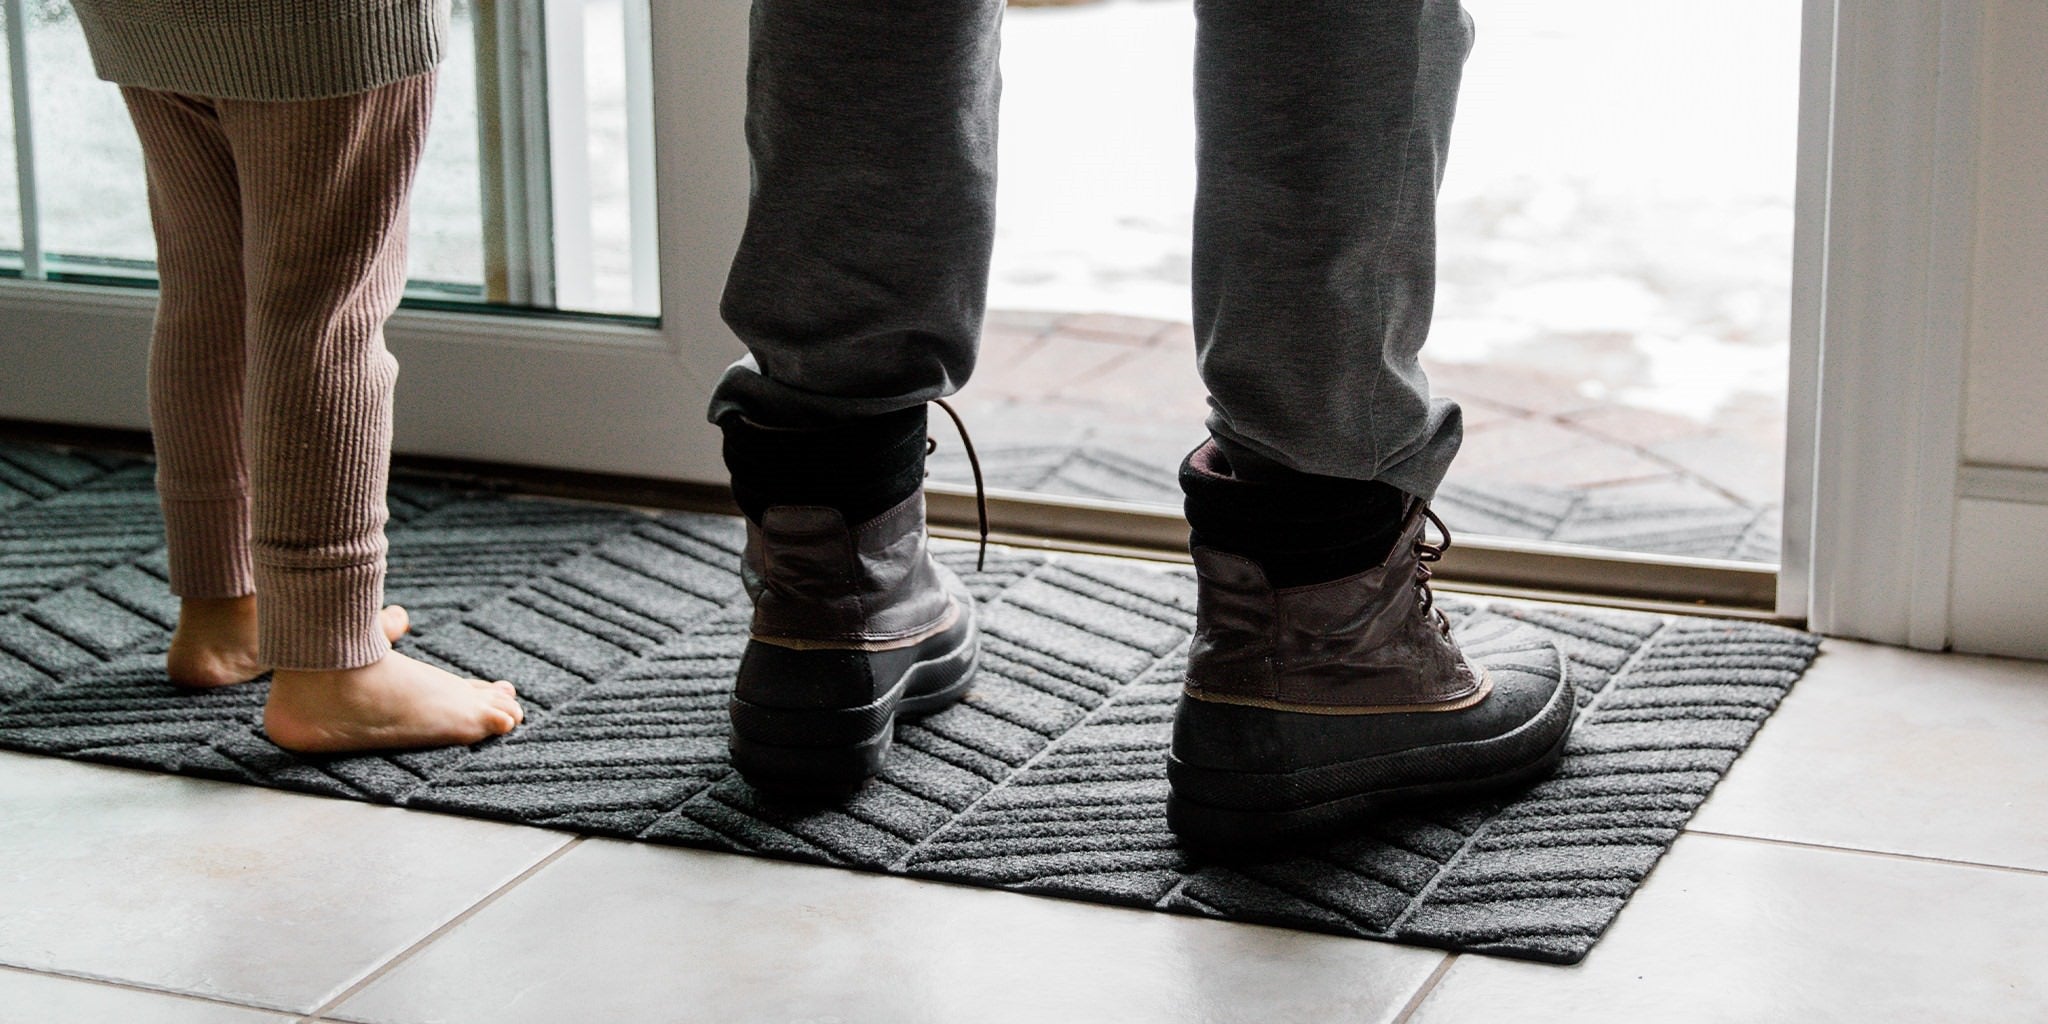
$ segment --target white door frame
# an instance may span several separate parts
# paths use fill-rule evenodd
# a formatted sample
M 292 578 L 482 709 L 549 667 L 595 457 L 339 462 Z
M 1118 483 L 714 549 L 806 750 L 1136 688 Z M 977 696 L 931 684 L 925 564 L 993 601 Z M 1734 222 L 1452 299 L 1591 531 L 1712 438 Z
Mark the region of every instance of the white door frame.
M 1974 206 L 1975 121 L 1982 5 L 1964 0 L 1805 0 L 1785 540 L 1778 609 L 1826 631 L 1936 648 L 1946 642 Z M 722 482 L 716 435 L 701 413 L 717 373 L 742 350 L 716 314 L 728 261 L 743 226 L 748 170 L 742 141 L 747 0 L 651 4 L 662 319 L 658 328 L 474 313 L 401 311 L 388 328 L 391 346 L 404 367 L 398 402 L 398 447 L 407 453 L 698 482 Z M 131 428 L 146 427 L 142 379 L 153 294 L 124 289 L 0 280 L 0 417 Z
M 1816 630 L 1938 650 L 1948 644 L 1953 541 L 1975 224 L 1977 119 L 1983 4 L 1969 0 L 1807 0 L 1802 82 L 1784 565 L 1780 578 L 1780 613 L 1805 617 Z

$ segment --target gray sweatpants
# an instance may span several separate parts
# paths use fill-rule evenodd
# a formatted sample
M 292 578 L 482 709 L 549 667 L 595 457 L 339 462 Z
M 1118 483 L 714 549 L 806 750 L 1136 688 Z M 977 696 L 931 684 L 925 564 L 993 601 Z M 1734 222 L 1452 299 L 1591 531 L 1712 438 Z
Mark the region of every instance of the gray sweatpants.
M 1208 428 L 1234 464 L 1383 481 L 1415 495 L 1432 496 L 1460 443 L 1462 419 L 1454 402 L 1432 398 L 1417 357 L 1428 330 L 1434 294 L 1435 202 L 1472 23 L 1455 0 L 1195 0 L 1198 163 L 1193 285 L 1198 367 L 1211 396 Z M 748 224 L 727 284 L 722 311 L 751 353 L 728 369 L 712 398 L 713 420 L 738 412 L 761 423 L 791 426 L 898 410 L 955 392 L 972 374 L 984 311 L 994 220 L 1000 0 L 754 0 L 746 130 L 755 168 Z

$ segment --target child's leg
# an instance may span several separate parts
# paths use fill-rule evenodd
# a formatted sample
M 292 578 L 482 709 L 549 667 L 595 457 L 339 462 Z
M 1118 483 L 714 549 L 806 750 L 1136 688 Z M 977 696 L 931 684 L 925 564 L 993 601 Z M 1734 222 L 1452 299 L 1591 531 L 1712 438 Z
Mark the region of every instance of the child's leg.
M 148 401 L 158 460 L 157 484 L 164 515 L 172 592 L 182 599 L 178 624 L 167 657 L 167 675 L 180 684 L 205 687 L 245 682 L 266 670 L 257 653 L 257 613 L 249 548 L 250 512 L 242 433 L 245 351 L 241 197 L 234 157 L 213 100 L 133 87 L 122 89 L 144 153 L 161 291 L 151 348 Z M 388 636 L 404 631 L 403 610 L 391 609 L 381 621 Z
M 254 592 L 248 550 L 249 496 L 241 443 L 244 367 L 241 209 L 234 159 L 210 101 L 150 90 L 122 89 L 142 144 L 162 292 L 153 333 L 150 366 L 150 412 L 158 459 L 157 483 L 166 523 L 172 592 L 182 597 L 233 598 Z
M 150 413 L 158 460 L 157 486 L 164 515 L 172 592 L 184 600 L 167 663 L 170 678 L 185 685 L 212 686 L 245 681 L 261 673 L 254 645 L 255 611 L 249 549 L 249 499 L 241 437 L 244 369 L 241 209 L 234 159 L 211 101 L 151 90 L 123 88 L 145 159 L 161 289 L 152 342 L 149 376 Z
M 347 750 L 472 742 L 513 728 L 521 713 L 508 685 L 461 679 L 392 652 L 378 618 L 384 574 L 387 479 L 395 362 L 384 346 L 382 326 L 398 302 L 405 278 L 407 202 L 431 110 L 433 79 L 429 74 L 352 96 L 301 102 L 221 101 L 221 122 L 240 172 L 248 313 L 247 437 L 253 498 L 252 553 L 260 615 L 260 658 L 276 668 L 265 721 L 274 741 L 302 750 Z

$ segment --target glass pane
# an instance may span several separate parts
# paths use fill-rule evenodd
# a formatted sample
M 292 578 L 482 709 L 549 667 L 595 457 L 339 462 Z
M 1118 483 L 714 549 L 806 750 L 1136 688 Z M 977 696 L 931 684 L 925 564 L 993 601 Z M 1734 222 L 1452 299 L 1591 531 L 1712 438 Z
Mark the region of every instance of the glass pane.
M 651 169 L 638 178 L 643 203 L 636 206 L 629 120 L 634 109 L 630 55 L 647 56 L 645 0 L 544 0 L 538 20 L 523 20 L 515 5 L 499 2 L 478 18 L 478 0 L 456 0 L 450 46 L 415 208 L 414 294 L 485 300 L 489 277 L 508 282 L 494 297 L 500 300 L 540 293 L 525 286 L 552 273 L 555 308 L 602 313 L 655 314 L 652 246 L 636 251 L 636 219 L 651 222 Z M 482 132 L 500 109 L 545 111 L 548 122 L 529 131 Z M 539 237 L 552 239 L 548 251 L 533 253 L 523 219 L 543 209 L 553 217 Z M 520 45 L 545 54 L 545 85 L 520 78 L 527 66 L 514 53 Z M 502 205 L 496 217 L 485 216 L 484 202 Z
M 1784 429 L 1799 22 L 1798 4 L 1758 0 L 1701 8 L 1667 0 L 1466 0 L 1479 34 L 1467 71 L 1439 214 L 1441 259 L 1435 328 L 1423 359 L 1437 389 L 1466 407 L 1466 446 L 1436 504 L 1456 530 L 1656 552 L 1775 561 Z M 998 236 L 981 370 L 960 397 L 993 484 L 1043 493 L 1179 505 L 1174 466 L 1200 437 L 1205 395 L 1194 370 L 1188 283 L 1193 192 L 1192 5 L 1185 0 L 1100 0 L 1078 6 L 1011 9 L 1006 26 Z M 934 477 L 965 483 L 965 462 L 953 453 L 935 461 Z
M 635 87 L 644 91 L 646 82 L 633 82 L 635 57 L 644 69 L 649 43 L 645 35 L 646 0 L 547 0 L 552 193 L 554 203 L 557 306 L 569 310 L 654 315 L 657 311 L 651 272 L 636 280 L 635 218 L 652 219 L 651 203 L 635 208 L 634 140 L 630 131 Z M 643 171 L 640 187 L 651 189 L 651 166 Z M 638 258 L 652 261 L 650 246 Z
M 1737 0 L 1709 8 L 1662 0 L 1580 0 L 1532 5 L 1503 0 L 1468 0 L 1481 40 L 1468 69 L 1441 209 L 1442 259 L 1436 321 L 1427 355 L 1437 386 L 1467 406 L 1468 439 L 1439 505 L 1473 530 L 1634 550 L 1764 561 L 1777 560 L 1785 424 L 1800 5 L 1774 0 Z
M 636 4 L 644 11 L 646 0 L 587 0 L 585 7 L 585 65 L 587 80 L 593 292 L 593 310 L 656 314 L 651 294 L 636 299 L 634 288 L 634 216 L 629 148 L 628 47 L 638 46 L 644 53 L 649 40 L 628 37 L 628 4 Z
M 483 282 L 481 194 L 477 126 L 476 42 L 473 33 L 473 0 L 454 0 L 446 56 L 437 81 L 433 121 L 415 188 L 410 236 L 410 272 L 414 294 L 443 293 L 435 297 L 481 298 Z
M 117 88 L 96 78 L 86 43 L 69 4 L 56 0 L 30 0 L 28 54 L 41 212 L 41 237 L 50 271 L 147 271 L 155 256 L 140 149 Z
M 0 6 L 0 267 L 18 269 L 21 234 L 11 92 L 11 67 L 8 48 L 4 45 L 5 33 L 8 29 L 5 8 Z
M 1005 19 L 996 242 L 983 355 L 974 379 L 956 400 L 974 434 L 991 485 L 1054 495 L 1129 500 L 1179 507 L 1176 463 L 1204 437 L 1205 393 L 1195 372 L 1189 295 L 1193 197 L 1195 188 L 1192 58 L 1195 22 L 1188 0 L 1114 1 L 1067 7 L 1012 7 Z M 970 483 L 965 461 L 942 430 L 934 478 Z
M 31 0 L 30 31 L 31 94 L 37 130 L 44 246 L 51 255 L 51 269 L 76 271 L 147 270 L 154 257 L 140 149 L 116 87 L 95 78 L 85 41 L 68 4 L 47 0 Z M 456 0 L 457 21 L 436 102 L 435 120 L 417 187 L 413 232 L 413 276 L 426 279 L 432 289 L 480 293 L 479 223 L 475 133 L 473 51 L 467 25 L 468 1 Z M 11 177 L 4 208 L 8 224 L 0 239 L 19 239 Z M 13 157 L 11 143 L 6 158 L 10 173 Z
M 557 231 L 574 247 L 557 263 L 581 285 L 562 289 L 564 309 L 654 314 L 651 238 L 651 206 L 651 175 L 635 175 L 628 112 L 643 108 L 646 90 L 629 90 L 629 53 L 646 54 L 644 0 L 551 0 L 550 26 L 565 35 L 547 50 L 562 65 L 550 69 L 550 86 L 562 92 L 552 109 L 568 116 L 555 152 L 559 177 L 573 186 L 554 192 Z M 29 0 L 31 94 L 37 129 L 44 248 L 53 271 L 148 273 L 154 256 L 140 152 L 116 87 L 95 78 L 84 39 L 70 6 L 60 0 Z M 411 297 L 480 302 L 484 296 L 485 248 L 479 110 L 477 0 L 454 0 L 446 60 L 441 69 L 433 122 L 415 189 L 411 235 Z M 0 125 L 5 195 L 0 197 L 0 251 L 20 246 L 11 122 Z

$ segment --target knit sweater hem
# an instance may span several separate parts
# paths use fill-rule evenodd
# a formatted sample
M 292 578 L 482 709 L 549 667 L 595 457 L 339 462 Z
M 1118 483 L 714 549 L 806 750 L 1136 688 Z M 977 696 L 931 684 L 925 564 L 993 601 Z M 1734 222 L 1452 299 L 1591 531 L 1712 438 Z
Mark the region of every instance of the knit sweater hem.
M 74 5 L 100 77 L 122 85 L 222 99 L 261 101 L 298 101 L 361 93 L 433 70 L 442 59 L 449 30 L 448 0 L 400 0 L 336 18 L 202 23 L 129 13 L 110 0 L 79 0 Z

